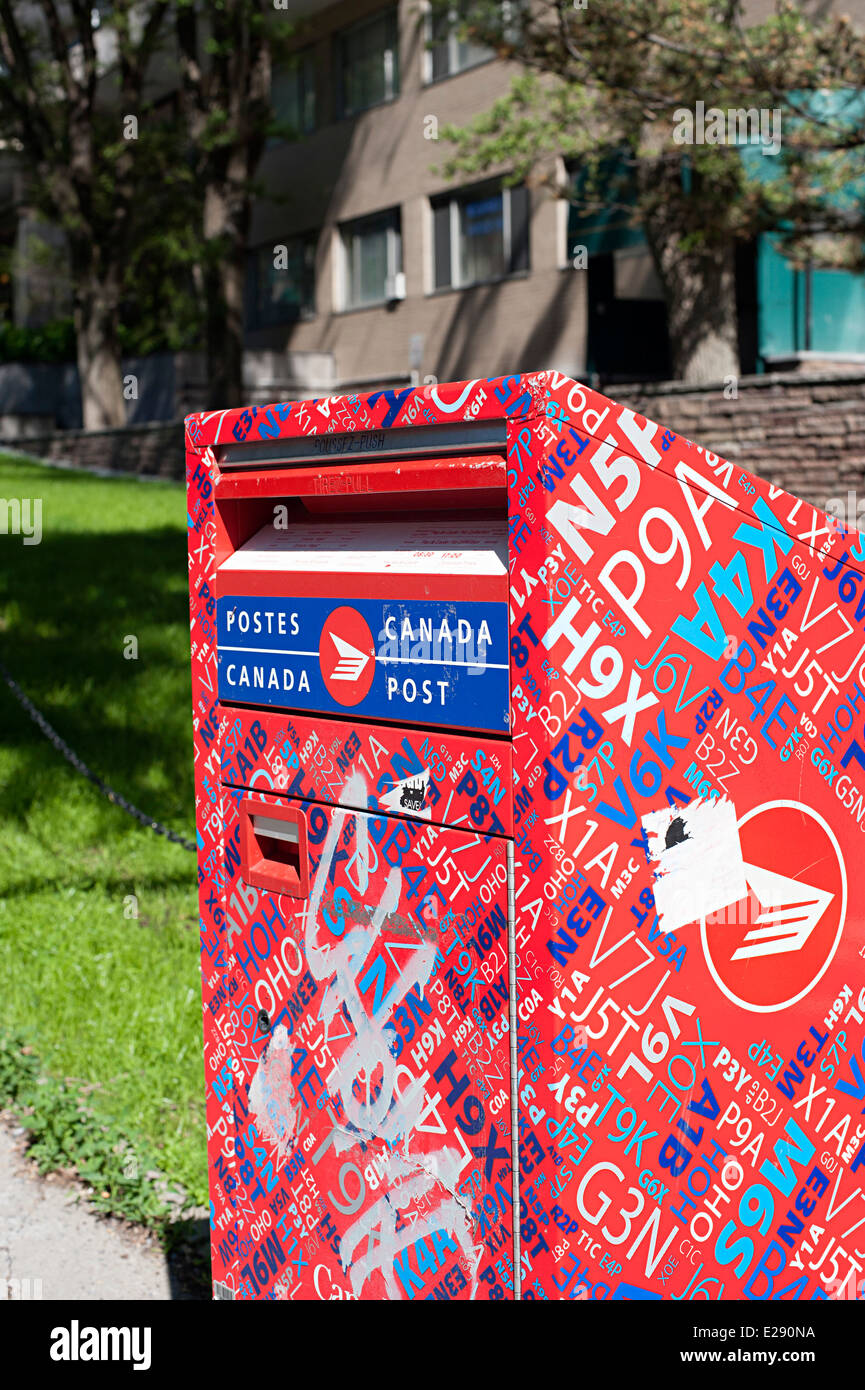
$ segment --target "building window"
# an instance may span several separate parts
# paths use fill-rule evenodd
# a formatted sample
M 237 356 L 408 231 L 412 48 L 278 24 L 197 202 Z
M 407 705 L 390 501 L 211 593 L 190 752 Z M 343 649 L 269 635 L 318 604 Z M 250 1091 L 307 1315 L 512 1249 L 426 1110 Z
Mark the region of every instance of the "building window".
M 353 26 L 337 36 L 338 91 L 339 113 L 343 117 L 353 115 L 392 99 L 399 94 L 398 34 L 396 9 L 388 9 L 369 19 Z
M 275 119 L 283 129 L 278 133 L 277 140 L 294 140 L 314 130 L 316 122 L 316 105 L 314 56 L 311 47 L 292 55 L 274 71 L 272 82 L 272 103 Z
M 576 162 L 566 163 L 568 183 L 567 235 L 567 262 L 572 264 L 581 246 L 589 256 L 646 247 L 645 235 L 632 213 L 636 195 L 631 163 L 625 153 L 614 154 L 603 159 L 591 182 L 587 171 Z
M 437 7 L 427 14 L 426 32 L 427 44 L 424 54 L 424 81 L 430 83 L 457 74 L 489 60 L 495 56 L 492 50 L 481 44 L 460 37 L 461 27 L 470 9 L 470 0 L 458 0 L 447 9 Z
M 806 353 L 856 355 L 865 353 L 865 277 L 845 270 L 810 264 L 798 269 L 784 256 L 775 238 L 764 235 L 759 238 L 757 261 L 760 355 L 773 369 L 777 369 L 776 359 L 790 359 Z M 823 234 L 810 240 L 826 251 L 836 245 L 840 253 L 846 250 L 846 234 Z
M 348 223 L 340 229 L 343 253 L 343 288 L 341 298 L 343 308 L 349 309 L 384 303 L 403 297 L 402 274 L 402 246 L 399 210 L 392 210 L 387 212 Z
M 457 288 L 499 279 L 529 269 L 529 199 L 527 187 L 522 185 L 510 188 L 483 187 L 432 200 L 433 231 L 434 289 Z
M 315 257 L 317 238 L 315 233 L 291 238 L 281 243 L 268 243 L 249 252 L 247 294 L 247 326 L 252 329 L 293 322 L 301 318 L 311 317 L 315 311 Z

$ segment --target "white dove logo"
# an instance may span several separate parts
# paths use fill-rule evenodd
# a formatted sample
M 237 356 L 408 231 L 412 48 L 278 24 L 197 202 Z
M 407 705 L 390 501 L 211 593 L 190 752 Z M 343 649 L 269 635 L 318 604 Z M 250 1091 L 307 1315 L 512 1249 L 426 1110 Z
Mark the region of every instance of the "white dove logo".
M 330 679 L 336 681 L 347 681 L 356 682 L 360 677 L 370 659 L 369 655 L 361 651 L 332 631 L 330 635 L 339 655 L 339 659 L 330 674 Z
M 376 670 L 375 645 L 369 624 L 359 610 L 351 606 L 342 605 L 330 613 L 323 623 L 319 640 L 319 662 L 323 682 L 328 693 L 335 702 L 344 707 L 356 707 L 367 697 L 373 684 Z
M 763 910 L 757 918 L 757 926 L 745 934 L 745 944 L 734 952 L 731 960 L 742 960 L 799 951 L 805 946 L 835 895 L 756 865 L 746 863 L 744 867 L 748 884 Z

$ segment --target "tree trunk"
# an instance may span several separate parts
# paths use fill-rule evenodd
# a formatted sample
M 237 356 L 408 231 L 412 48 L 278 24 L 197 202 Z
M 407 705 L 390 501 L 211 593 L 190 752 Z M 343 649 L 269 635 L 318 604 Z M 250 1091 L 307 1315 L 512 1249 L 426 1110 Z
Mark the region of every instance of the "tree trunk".
M 181 104 L 186 116 L 192 147 L 198 151 L 198 183 L 204 190 L 202 268 L 209 409 L 232 408 L 244 404 L 243 365 L 244 306 L 253 178 L 262 155 L 271 118 L 271 30 L 248 0 L 228 0 L 206 12 L 214 47 L 210 61 L 202 66 L 197 5 L 177 6 L 176 29 L 182 67 Z M 210 122 L 215 111 L 224 111 L 231 137 L 227 142 L 220 125 L 217 140 Z
M 245 404 L 243 376 L 244 294 L 246 281 L 247 231 L 249 216 L 249 197 L 242 194 L 233 196 L 213 183 L 206 191 L 204 222 L 206 244 L 205 285 L 207 369 L 208 375 L 208 409 L 223 409 Z
M 123 380 L 117 326 L 120 297 L 118 276 L 113 273 L 105 281 L 93 274 L 77 272 L 76 277 L 76 291 L 74 313 L 78 366 L 84 428 L 93 430 L 122 427 L 126 424 L 126 405 L 123 392 Z
M 739 375 L 734 239 L 721 236 L 707 240 L 705 233 L 714 226 L 713 209 L 725 186 L 706 187 L 688 162 L 678 156 L 644 161 L 639 174 L 643 226 L 665 294 L 674 376 L 691 385 L 713 384 Z
M 734 248 L 732 244 L 724 247 L 711 247 L 700 253 L 684 253 L 677 247 L 665 247 L 656 253 L 656 261 L 665 291 L 674 375 L 678 379 L 693 385 L 706 385 L 722 382 L 725 378 L 738 376 L 740 371 L 738 346 Z

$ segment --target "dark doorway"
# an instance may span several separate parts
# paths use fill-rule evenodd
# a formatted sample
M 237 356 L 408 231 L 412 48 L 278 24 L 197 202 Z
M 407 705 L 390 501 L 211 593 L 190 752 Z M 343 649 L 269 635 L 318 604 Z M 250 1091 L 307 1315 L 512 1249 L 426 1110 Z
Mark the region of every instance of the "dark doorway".
M 594 375 L 602 386 L 607 384 L 669 379 L 672 373 L 666 308 L 662 300 L 643 298 L 617 298 L 614 253 L 601 253 L 588 256 L 588 285 L 587 366 L 589 375 Z

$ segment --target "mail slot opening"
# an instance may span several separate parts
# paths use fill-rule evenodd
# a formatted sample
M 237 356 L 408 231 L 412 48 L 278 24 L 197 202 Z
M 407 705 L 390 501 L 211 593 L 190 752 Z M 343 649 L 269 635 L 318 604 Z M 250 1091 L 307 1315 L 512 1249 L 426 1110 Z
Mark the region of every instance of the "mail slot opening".
M 404 459 L 397 462 L 379 459 L 344 467 L 303 466 L 222 473 L 215 491 L 215 553 L 217 564 L 244 545 L 257 530 L 270 521 L 285 531 L 296 521 L 367 517 L 371 520 L 398 517 L 407 522 L 428 519 L 431 513 L 495 513 L 507 529 L 507 464 L 502 452 L 489 452 Z
M 306 825 L 304 813 L 298 809 L 267 806 L 245 799 L 241 806 L 241 873 L 248 884 L 294 897 L 305 898 L 308 894 L 308 862 Z

